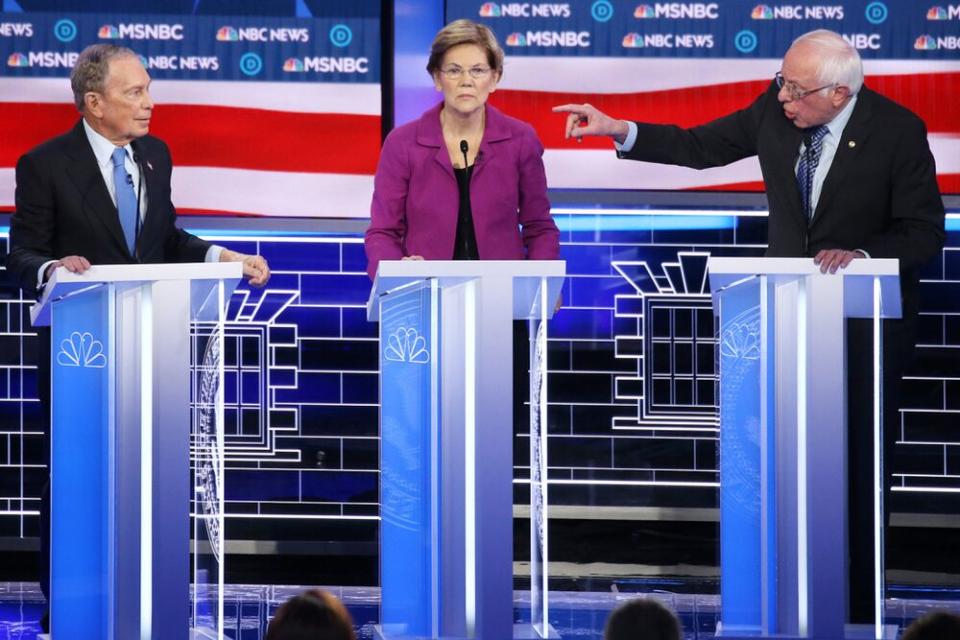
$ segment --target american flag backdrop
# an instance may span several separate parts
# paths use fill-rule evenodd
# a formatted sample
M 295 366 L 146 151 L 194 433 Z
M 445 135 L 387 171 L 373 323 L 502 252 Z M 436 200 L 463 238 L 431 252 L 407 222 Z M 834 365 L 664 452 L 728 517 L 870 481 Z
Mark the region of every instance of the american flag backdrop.
M 858 48 L 864 60 L 867 86 L 910 108 L 926 122 L 942 193 L 960 193 L 960 80 L 960 7 L 927 7 L 924 3 L 852 1 L 836 3 L 759 4 L 746 0 L 711 3 L 646 3 L 621 0 L 561 3 L 486 3 L 473 0 L 454 0 L 448 4 L 448 19 L 464 17 L 481 21 L 493 29 L 506 53 L 504 76 L 490 103 L 534 125 L 546 149 L 544 159 L 551 188 L 763 191 L 759 164 L 754 157 L 725 167 L 699 171 L 679 167 L 618 161 L 608 139 L 584 139 L 581 144 L 563 138 L 564 114 L 553 114 L 550 107 L 569 102 L 590 103 L 614 117 L 690 127 L 746 107 L 767 88 L 793 38 L 812 29 L 827 28 L 840 32 Z M 868 13 L 883 4 L 885 14 Z M 829 19 L 803 19 L 807 16 L 834 16 Z
M 172 197 L 179 212 L 188 214 L 350 218 L 367 216 L 381 137 L 379 2 L 358 2 L 274 3 L 266 2 L 244 15 L 203 15 L 204 2 L 191 3 L 184 15 L 162 15 L 159 2 L 151 14 L 0 12 L 0 172 L 0 211 L 11 211 L 14 206 L 14 167 L 20 155 L 40 142 L 69 130 L 78 119 L 67 77 L 78 52 L 94 42 L 114 42 L 131 48 L 140 55 L 152 78 L 151 95 L 155 104 L 150 133 L 166 141 L 173 156 Z

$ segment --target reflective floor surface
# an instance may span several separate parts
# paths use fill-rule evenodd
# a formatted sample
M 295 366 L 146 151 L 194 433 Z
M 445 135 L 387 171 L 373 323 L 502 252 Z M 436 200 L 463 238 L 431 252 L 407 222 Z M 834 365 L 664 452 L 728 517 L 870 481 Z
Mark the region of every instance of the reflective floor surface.
M 706 594 L 674 593 L 663 590 L 643 593 L 551 591 L 550 619 L 557 632 L 565 639 L 600 640 L 606 618 L 611 610 L 621 602 L 637 597 L 654 597 L 677 611 L 683 625 L 685 640 L 713 639 L 718 616 L 719 596 Z M 234 585 L 229 588 L 225 613 L 229 638 L 233 640 L 260 640 L 273 613 L 286 599 L 302 591 L 306 587 L 259 585 Z M 42 596 L 36 583 L 0 583 L 0 640 L 34 640 L 39 632 L 38 620 L 44 608 Z M 886 601 L 886 622 L 902 626 L 931 610 L 946 608 L 960 612 L 960 589 L 932 588 L 928 589 L 898 588 L 890 591 L 898 596 Z M 373 625 L 377 623 L 379 589 L 358 587 L 323 587 L 336 595 L 346 604 L 356 623 L 359 637 L 366 640 L 373 637 Z M 516 621 L 529 620 L 529 608 L 525 592 L 517 592 L 515 599 Z

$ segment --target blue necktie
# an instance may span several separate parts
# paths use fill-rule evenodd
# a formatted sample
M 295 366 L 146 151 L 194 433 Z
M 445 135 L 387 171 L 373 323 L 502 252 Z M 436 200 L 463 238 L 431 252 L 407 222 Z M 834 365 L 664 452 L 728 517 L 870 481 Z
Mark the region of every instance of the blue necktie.
M 137 198 L 133 186 L 133 180 L 126 170 L 124 162 L 126 155 L 125 148 L 116 148 L 112 154 L 114 184 L 115 188 L 118 212 L 125 239 L 131 255 L 135 253 L 135 248 L 138 208 Z
M 821 155 L 823 138 L 829 131 L 826 125 L 821 125 L 808 130 L 804 134 L 804 151 L 801 155 L 797 171 L 797 181 L 801 196 L 803 209 L 809 219 L 813 217 L 812 191 L 814 177 Z

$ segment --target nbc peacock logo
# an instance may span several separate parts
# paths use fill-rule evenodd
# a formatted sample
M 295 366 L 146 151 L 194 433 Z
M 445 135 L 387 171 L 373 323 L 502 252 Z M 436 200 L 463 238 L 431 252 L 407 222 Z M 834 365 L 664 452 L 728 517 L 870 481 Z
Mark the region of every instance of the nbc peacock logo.
M 506 39 L 506 45 L 511 46 L 522 47 L 527 46 L 527 42 L 526 38 L 523 34 L 518 32 L 515 32 L 508 35 Z
M 479 14 L 480 17 L 501 17 L 501 10 L 498 4 L 490 2 L 486 2 L 480 7 Z
M 283 67 L 283 71 L 289 73 L 299 73 L 304 72 L 305 69 L 303 61 L 297 58 L 289 58 L 285 60 Z
M 932 6 L 927 12 L 926 16 L 927 20 L 932 21 L 948 20 L 949 18 L 947 10 L 941 6 Z
M 642 48 L 644 45 L 642 36 L 634 31 L 625 35 L 622 40 L 622 46 L 625 48 Z
M 640 4 L 635 8 L 634 13 L 634 18 L 642 19 L 653 18 L 655 17 L 655 13 L 654 9 L 651 5 L 647 4 Z
M 217 30 L 216 37 L 216 41 L 229 42 L 235 42 L 239 40 L 239 33 L 233 26 L 223 26 Z
M 7 65 L 10 67 L 26 67 L 30 66 L 28 57 L 24 54 L 17 52 L 13 52 L 8 58 Z
M 770 20 L 774 18 L 773 10 L 767 5 L 763 4 L 759 4 L 754 7 L 751 13 L 751 18 L 755 20 Z
M 915 40 L 914 49 L 919 50 L 937 50 L 937 42 L 931 35 L 921 35 Z
M 121 36 L 119 30 L 115 25 L 105 24 L 100 27 L 98 31 L 98 39 L 117 39 Z

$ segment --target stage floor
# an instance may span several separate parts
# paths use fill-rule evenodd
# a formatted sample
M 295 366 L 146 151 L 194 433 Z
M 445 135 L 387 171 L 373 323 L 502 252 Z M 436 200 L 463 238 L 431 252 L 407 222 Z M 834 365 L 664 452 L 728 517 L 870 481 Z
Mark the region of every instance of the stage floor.
M 579 640 L 600 640 L 606 617 L 619 602 L 640 596 L 657 598 L 678 612 L 684 629 L 685 640 L 713 639 L 718 616 L 719 596 L 707 594 L 675 593 L 660 590 L 640 593 L 551 591 L 551 621 L 562 638 L 575 638 Z M 260 640 L 271 616 L 278 606 L 291 596 L 302 591 L 307 587 L 263 585 L 231 585 L 228 589 L 228 604 L 225 614 L 228 624 L 228 633 L 233 640 Z M 0 583 L 0 640 L 34 640 L 39 630 L 38 620 L 43 610 L 43 600 L 37 583 Z M 886 603 L 886 622 L 902 626 L 931 610 L 946 608 L 960 612 L 960 589 L 932 588 L 923 589 L 890 587 L 890 591 L 900 597 L 889 598 Z M 338 596 L 347 606 L 357 626 L 359 639 L 373 638 L 373 625 L 377 624 L 379 589 L 366 587 L 323 587 Z M 529 620 L 529 609 L 525 592 L 515 592 L 515 613 L 517 621 Z

